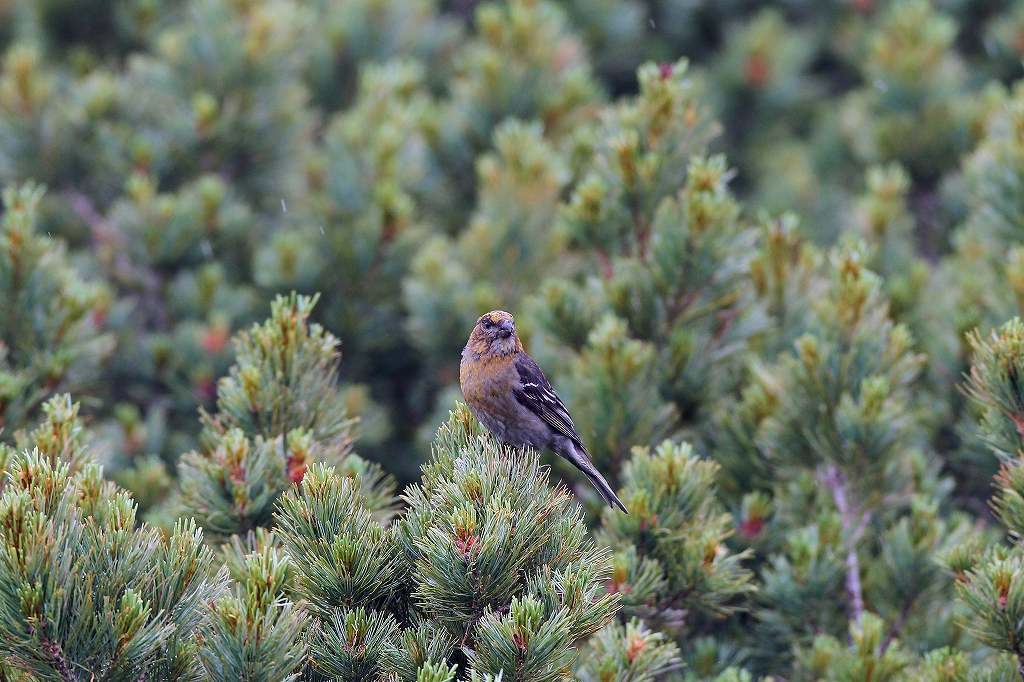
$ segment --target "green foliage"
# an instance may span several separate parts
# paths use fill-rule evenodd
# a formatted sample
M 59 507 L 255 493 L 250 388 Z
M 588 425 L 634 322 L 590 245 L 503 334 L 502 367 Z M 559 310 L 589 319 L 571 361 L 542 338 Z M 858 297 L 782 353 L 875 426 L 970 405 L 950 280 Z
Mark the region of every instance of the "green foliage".
M 0 652 L 7 666 L 45 678 L 78 679 L 81 674 L 114 680 L 153 676 L 159 679 L 198 679 L 195 631 L 205 623 L 207 605 L 225 590 L 225 574 L 217 571 L 214 554 L 202 543 L 202 533 L 193 523 L 180 523 L 166 536 L 151 527 L 136 528 L 135 507 L 128 495 L 103 482 L 100 469 L 92 463 L 73 475 L 65 462 L 52 463 L 37 451 L 27 451 L 10 466 L 11 480 L 0 498 L 4 542 L 0 543 L 0 617 L 4 630 Z
M 799 666 L 804 670 L 802 679 L 829 680 L 848 682 L 866 682 L 870 680 L 888 681 L 901 679 L 911 661 L 897 640 L 891 641 L 884 639 L 883 621 L 868 612 L 862 618 L 859 624 L 850 626 L 851 647 L 830 636 L 819 636 L 815 640 L 812 648 L 802 654 Z
M 221 536 L 243 533 L 269 525 L 276 500 L 291 484 L 301 481 L 309 464 L 317 460 L 342 464 L 351 448 L 353 420 L 348 419 L 336 379 L 338 367 L 337 339 L 308 319 L 316 299 L 292 295 L 275 299 L 267 322 L 237 336 L 237 361 L 219 384 L 216 414 L 204 414 L 203 449 L 185 454 L 179 464 L 182 512 L 198 519 L 210 533 Z M 385 484 L 378 474 L 371 486 Z
M 102 284 L 86 282 L 69 262 L 63 246 L 40 233 L 37 215 L 43 191 L 30 183 L 20 187 L 10 187 L 3 192 L 3 212 L 0 216 L 0 278 L 3 302 L 0 326 L 0 424 L 7 429 L 23 428 L 34 419 L 42 402 L 57 392 L 83 388 L 97 377 L 99 361 L 109 349 L 109 339 L 100 333 L 98 327 L 109 304 L 109 297 Z
M 972 350 L 972 363 L 966 391 L 982 410 L 981 427 L 989 445 L 1004 462 L 1011 462 L 1017 459 L 1020 449 L 1021 434 L 1017 424 L 1024 414 L 1024 387 L 1020 382 L 1020 374 L 1024 360 L 1024 326 L 1018 318 L 1014 318 L 985 338 L 978 332 L 969 337 Z
M 986 338 L 976 333 L 970 339 L 973 353 L 971 370 L 966 387 L 968 395 L 980 409 L 979 431 L 992 450 L 1001 459 L 1001 470 L 995 481 L 996 491 L 992 500 L 992 507 L 1015 541 L 1011 546 L 993 545 L 982 553 L 981 548 L 968 546 L 949 558 L 950 567 L 956 572 L 958 593 L 970 616 L 968 624 L 974 636 L 987 645 L 1015 656 L 1018 662 L 1024 659 L 1024 634 L 1021 630 L 1018 615 L 1024 607 L 1024 567 L 1021 562 L 1020 521 L 1024 512 L 1024 498 L 1020 497 L 1021 435 L 1017 425 L 1020 413 L 1017 370 L 1024 358 L 1020 344 L 1024 334 L 1024 325 L 1015 317 Z
M 288 461 L 296 454 L 294 450 L 285 448 L 281 438 L 251 441 L 238 428 L 223 434 L 214 450 L 207 453 L 188 452 L 180 462 L 181 503 L 186 513 L 198 519 L 209 532 L 222 536 L 249 531 L 269 524 L 274 502 L 291 482 L 287 474 Z
M 270 318 L 264 323 L 238 335 L 236 343 L 236 363 L 218 385 L 217 412 L 204 420 L 207 434 L 212 438 L 231 429 L 239 429 L 249 435 L 269 438 L 299 430 L 308 433 L 321 458 L 340 462 L 350 449 L 352 421 L 347 418 L 336 383 L 339 359 L 337 338 L 308 320 L 317 298 L 294 296 L 277 298 L 272 304 Z
M 487 625 L 490 645 L 496 645 L 493 629 L 514 628 L 528 641 L 552 627 L 570 642 L 601 627 L 614 611 L 615 597 L 599 593 L 609 570 L 607 552 L 598 549 L 585 535 L 581 511 L 565 489 L 546 486 L 547 475 L 534 456 L 512 457 L 470 427 L 469 412 L 461 406 L 437 435 L 433 460 L 425 467 L 422 484 L 413 487 L 404 494 L 411 509 L 398 527 L 398 538 L 411 571 L 415 598 L 421 611 L 444 624 L 449 631 L 460 634 Z M 508 621 L 500 620 L 494 610 L 506 602 L 509 594 L 519 597 L 518 617 Z M 532 520 L 528 523 L 511 523 L 512 517 Z
M 407 508 L 396 522 L 383 527 L 374 515 L 362 479 L 343 476 L 327 465 L 313 465 L 299 486 L 285 493 L 275 518 L 277 534 L 296 571 L 295 590 L 316 622 L 310 644 L 311 666 L 319 674 L 342 679 L 364 679 L 385 675 L 398 679 L 451 679 L 456 673 L 455 644 L 459 641 L 465 667 L 475 675 L 510 675 L 518 679 L 559 680 L 576 656 L 575 644 L 607 624 L 615 612 L 616 598 L 604 589 L 609 557 L 586 538 L 580 508 L 572 502 L 566 489 L 550 487 L 534 453 L 516 458 L 473 429 L 468 411 L 460 406 L 438 433 L 433 460 L 425 466 L 423 482 L 405 493 Z
M 310 603 L 313 610 L 326 619 L 335 608 L 377 605 L 384 604 L 401 582 L 403 566 L 400 562 L 394 531 L 384 529 L 373 517 L 360 494 L 358 479 L 341 476 L 331 468 L 317 465 L 308 472 L 301 486 L 286 493 L 275 520 L 282 544 L 293 558 L 298 576 L 296 590 Z M 365 614 L 356 620 L 365 620 Z
M 305 641 L 301 636 L 306 621 L 294 604 L 281 596 L 290 570 L 288 557 L 278 552 L 271 546 L 265 546 L 244 557 L 240 575 L 233 576 L 238 581 L 233 593 L 224 595 L 212 605 L 212 623 L 203 643 L 200 655 L 206 674 L 213 680 L 247 679 L 271 681 L 297 679 L 294 671 L 301 667 L 305 654 Z
M 624 625 L 618 624 L 609 625 L 595 635 L 583 657 L 583 664 L 577 672 L 578 678 L 587 682 L 612 679 L 628 682 L 643 682 L 656 679 L 679 665 L 678 650 L 663 634 L 649 630 L 639 621 L 631 620 Z
M 856 626 L 866 609 L 875 611 L 883 624 L 883 638 L 889 642 L 908 630 L 914 633 L 913 647 L 921 651 L 959 641 L 947 596 L 951 583 L 934 559 L 966 537 L 965 518 L 942 511 L 951 484 L 938 476 L 936 458 L 927 439 L 929 421 L 920 403 L 924 382 L 918 377 L 924 358 L 915 352 L 909 331 L 893 321 L 881 278 L 865 267 L 872 252 L 856 242 L 833 250 L 826 261 L 795 232 L 796 222 L 789 216 L 763 223 L 762 243 L 750 266 L 755 294 L 770 322 L 755 340 L 761 353 L 752 359 L 738 401 L 725 399 L 712 419 L 717 428 L 708 452 L 723 464 L 725 491 L 734 506 L 738 529 L 736 545 L 753 549 L 761 558 L 754 641 L 746 653 L 754 670 L 774 671 L 787 668 L 818 645 L 813 642 L 825 632 L 838 642 L 845 634 L 849 620 Z M 865 203 L 869 215 L 900 216 L 879 199 Z M 899 175 L 890 170 L 869 180 L 874 185 Z
M 703 107 L 697 82 L 688 75 L 685 60 L 672 65 L 645 64 L 639 71 L 640 95 L 617 106 L 589 133 L 592 150 L 562 211 L 561 224 L 587 265 L 577 280 L 558 279 L 545 283 L 535 304 L 546 335 L 561 344 L 570 359 L 569 394 L 598 396 L 580 405 L 579 420 L 584 432 L 595 436 L 590 448 L 595 459 L 616 474 L 632 444 L 653 444 L 659 437 L 700 420 L 712 397 L 732 384 L 731 362 L 756 323 L 744 314 L 746 247 L 752 246 L 752 234 L 739 219 L 739 206 L 726 187 L 731 175 L 722 157 L 700 157 L 714 128 Z M 652 408 L 640 416 L 629 406 L 641 401 Z
M 383 665 L 388 641 L 396 637 L 398 630 L 397 624 L 390 614 L 369 612 L 359 608 L 354 610 L 336 611 L 319 630 L 312 644 L 313 665 L 317 672 L 334 679 L 354 680 L 373 679 L 384 673 Z
M 43 417 L 39 424 L 28 433 L 20 432 L 16 435 L 17 446 L 23 450 L 32 450 L 48 460 L 52 467 L 62 463 L 68 466 L 70 474 L 77 473 L 92 460 L 88 452 L 87 434 L 79 417 L 79 404 L 72 402 L 70 395 L 62 394 L 49 399 L 42 407 Z
M 687 444 L 678 445 L 665 441 L 653 453 L 645 449 L 635 450 L 624 471 L 623 499 L 631 513 L 627 515 L 604 513 L 599 538 L 614 548 L 636 553 L 643 561 L 639 564 L 627 554 L 623 574 L 613 576 L 614 591 L 633 591 L 632 579 L 637 576 L 642 584 L 648 560 L 661 568 L 664 582 L 644 602 L 645 607 L 655 607 L 654 616 L 668 616 L 667 612 L 678 610 L 720 618 L 735 611 L 738 599 L 751 592 L 750 573 L 742 567 L 743 554 L 731 554 L 723 542 L 731 533 L 731 517 L 723 513 L 715 498 L 714 482 L 718 467 L 712 462 L 696 458 Z
M 941 252 L 963 209 L 954 169 L 1004 95 L 985 78 L 1019 76 L 1019 10 L 1010 3 L 900 1 L 786 4 L 755 8 L 746 3 L 505 1 L 469 7 L 430 0 L 329 2 L 196 0 L 103 3 L 9 0 L 2 5 L 0 96 L 0 181 L 43 181 L 52 189 L 40 207 L 47 220 L 111 286 L 108 323 L 118 339 L 102 403 L 119 469 L 155 451 L 169 461 L 195 445 L 194 409 L 213 407 L 216 380 L 231 363 L 230 334 L 254 321 L 267 297 L 292 289 L 326 294 L 316 315 L 345 342 L 351 379 L 371 385 L 369 410 L 388 417 L 366 452 L 383 457 L 381 438 L 405 452 L 426 452 L 418 437 L 448 408 L 436 400 L 451 379 L 447 361 L 479 308 L 542 299 L 536 323 L 523 328 L 580 347 L 606 311 L 626 319 L 631 335 L 655 342 L 659 360 L 672 366 L 660 389 L 687 427 L 697 427 L 731 373 L 717 370 L 719 352 L 698 353 L 718 312 L 733 321 L 728 337 L 709 341 L 728 356 L 749 332 L 747 306 L 716 302 L 711 293 L 736 294 L 735 281 L 712 244 L 697 244 L 691 259 L 677 258 L 684 276 L 663 269 L 654 279 L 684 282 L 675 293 L 699 317 L 652 338 L 654 306 L 628 298 L 652 284 L 643 264 L 618 268 L 603 301 L 545 320 L 565 286 L 537 287 L 553 274 L 576 282 L 603 267 L 597 245 L 611 262 L 629 255 L 603 237 L 654 234 L 659 201 L 678 192 L 693 155 L 703 153 L 716 115 L 726 132 L 717 143 L 738 170 L 737 191 L 758 207 L 802 212 L 802 229 L 816 243 L 832 243 L 856 204 L 857 182 L 870 165 L 900 162 L 908 171 L 907 210 L 924 223 L 927 254 Z M 929 344 L 905 312 L 906 297 L 926 287 L 920 265 L 885 286 L 897 313 Z M 579 212 L 599 192 L 608 202 L 600 225 L 583 225 Z M 695 292 L 710 272 L 726 289 Z M 871 260 L 871 267 L 887 277 L 894 272 Z M 399 473 L 412 479 L 416 457 Z
M 388 661 L 387 665 L 391 679 L 402 680 L 408 682 L 449 682 L 455 678 L 458 670 L 456 666 L 443 663 L 450 658 L 457 644 L 456 640 L 448 635 L 440 626 L 430 621 L 424 621 L 412 627 L 404 629 L 398 639 L 389 648 L 386 655 Z
M 453 94 L 449 115 L 456 130 L 441 130 L 447 142 L 454 147 L 449 152 L 456 162 L 475 146 L 484 146 L 498 122 L 507 117 L 536 118 L 552 128 L 566 130 L 574 124 L 574 111 L 596 100 L 598 87 L 592 78 L 584 47 L 572 31 L 560 6 L 536 0 L 513 0 L 507 3 L 486 3 L 477 8 L 474 17 L 477 36 L 461 50 L 450 88 Z
M 912 352 L 912 340 L 906 328 L 891 323 L 878 276 L 865 268 L 863 250 L 853 247 L 835 251 L 831 256 L 830 285 L 824 299 L 819 302 L 808 331 L 796 340 L 794 353 L 781 357 L 776 378 L 781 401 L 764 425 L 766 449 L 781 463 L 793 462 L 805 467 L 831 466 L 863 488 L 860 496 L 882 491 L 879 478 L 885 471 L 888 459 L 906 444 L 906 436 L 890 425 L 904 421 L 911 407 L 909 391 L 924 359 Z
M 864 77 L 872 85 L 849 93 L 841 124 L 854 154 L 870 163 L 891 159 L 907 165 L 916 175 L 935 175 L 950 167 L 968 147 L 971 101 L 957 97 L 965 77 L 963 66 L 952 46 L 957 34 L 956 22 L 924 0 L 908 0 L 894 3 L 879 13 L 877 28 L 867 41 L 864 59 Z
M 0 215 L 0 654 L 0 679 L 325 679 L 428 682 L 586 679 L 701 682 L 1021 680 L 1020 536 L 1024 531 L 1022 447 L 1024 340 L 1024 118 L 1022 8 L 1006 0 L 882 0 L 695 3 L 691 0 L 401 0 L 82 0 L 0 0 L 0 183 L 8 185 Z M 621 493 L 630 514 L 600 510 L 562 462 L 498 445 L 456 402 L 456 360 L 473 320 L 492 307 L 513 311 L 521 337 L 562 395 L 596 464 Z

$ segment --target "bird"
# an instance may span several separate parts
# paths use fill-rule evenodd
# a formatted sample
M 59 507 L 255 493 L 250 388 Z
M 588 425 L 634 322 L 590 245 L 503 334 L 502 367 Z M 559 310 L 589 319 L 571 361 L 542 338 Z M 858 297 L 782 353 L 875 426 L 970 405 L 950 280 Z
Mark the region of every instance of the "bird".
M 566 407 L 535 360 L 527 353 L 517 333 L 513 316 L 504 310 L 493 310 L 481 316 L 476 322 L 461 355 L 460 370 L 460 385 L 468 406 L 479 422 L 501 442 L 516 447 L 530 446 L 538 450 L 549 449 L 572 464 L 583 473 L 608 505 L 627 513 L 626 507 L 593 464 Z

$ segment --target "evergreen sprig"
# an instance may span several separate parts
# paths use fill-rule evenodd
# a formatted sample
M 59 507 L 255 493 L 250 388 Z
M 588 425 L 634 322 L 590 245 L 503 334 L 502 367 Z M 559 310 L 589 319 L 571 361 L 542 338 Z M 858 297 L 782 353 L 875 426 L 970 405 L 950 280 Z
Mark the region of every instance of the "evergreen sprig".
M 299 429 L 309 433 L 318 459 L 339 463 L 350 450 L 353 421 L 347 417 L 342 397 L 336 384 L 339 362 L 338 339 L 309 319 L 318 298 L 293 295 L 277 297 L 271 305 L 271 315 L 267 321 L 239 334 L 236 339 L 236 363 L 218 385 L 217 413 L 204 418 L 205 431 L 211 438 L 237 427 L 251 437 L 275 438 Z
M 10 482 L 0 497 L 0 538 L 0 621 L 4 631 L 0 652 L 7 665 L 44 678 L 130 680 L 151 676 L 160 679 L 198 679 L 195 634 L 207 621 L 207 605 L 225 591 L 227 574 L 217 570 L 214 554 L 203 542 L 202 533 L 193 523 L 179 522 L 167 536 L 150 527 L 136 528 L 135 507 L 128 495 L 102 482 L 100 469 L 92 463 L 73 475 L 65 462 L 53 462 L 37 451 L 26 452 L 12 467 Z
M 306 657 L 306 641 L 304 635 L 306 619 L 301 609 L 282 595 L 291 571 L 288 557 L 278 552 L 269 544 L 243 557 L 235 589 L 213 603 L 210 628 L 203 640 L 200 655 L 206 674 L 213 680 L 249 680 L 271 682 L 297 679 Z
M 1021 519 L 1024 514 L 1024 498 L 1020 496 L 1021 442 L 1024 438 L 1018 426 L 1020 411 L 1018 372 L 1024 362 L 1024 325 L 1015 317 L 985 338 L 976 332 L 970 338 L 973 355 L 965 391 L 981 410 L 977 428 L 993 452 L 1001 461 L 1001 470 L 995 481 L 996 491 L 991 504 L 1009 532 L 1013 543 L 1010 547 L 998 543 L 984 551 L 974 545 L 974 557 L 962 551 L 950 556 L 949 567 L 957 573 L 958 595 L 970 614 L 968 628 L 981 642 L 1016 657 L 1018 674 L 1024 675 L 1024 631 L 1021 626 L 1024 615 L 1024 557 L 1020 543 Z
M 709 618 L 721 618 L 746 607 L 745 600 L 754 590 L 750 572 L 743 565 L 748 553 L 732 553 L 725 542 L 733 531 L 731 517 L 723 511 L 715 495 L 715 479 L 719 467 L 713 462 L 697 458 L 688 444 L 679 445 L 666 440 L 654 450 L 636 448 L 624 471 L 623 499 L 630 511 L 628 515 L 604 513 L 598 538 L 616 550 L 616 564 L 624 569 L 613 574 L 615 592 L 652 592 L 638 612 L 661 621 L 672 621 L 680 612 L 693 612 Z
M 544 599 L 544 619 L 554 618 L 562 608 L 577 618 L 586 610 L 602 615 L 579 622 L 571 621 L 570 630 L 575 640 L 613 613 L 615 598 L 593 594 L 593 583 L 602 581 L 608 569 L 608 558 L 585 537 L 581 509 L 573 504 L 565 487 L 551 487 L 536 455 L 514 456 L 492 440 L 476 433 L 467 409 L 461 406 L 438 432 L 434 448 L 434 459 L 424 469 L 423 481 L 404 494 L 411 508 L 399 526 L 400 541 L 412 566 L 411 579 L 419 610 L 448 625 L 452 632 L 472 638 L 477 623 L 489 611 L 508 604 L 509 596 L 544 596 L 535 590 L 561 578 L 577 587 L 554 600 Z M 579 596 L 569 602 L 573 591 L 583 589 Z M 514 521 L 529 518 L 528 524 Z
M 626 624 L 614 623 L 599 631 L 591 641 L 577 673 L 578 677 L 585 682 L 613 679 L 623 682 L 648 682 L 668 673 L 680 665 L 678 648 L 663 634 L 649 629 L 642 622 L 632 619 Z
M 367 474 L 367 490 L 386 489 L 390 482 L 373 466 L 356 460 L 350 453 L 354 421 L 347 416 L 344 397 L 337 384 L 337 339 L 308 320 L 317 299 L 294 295 L 275 299 L 269 320 L 237 335 L 237 360 L 219 386 L 217 412 L 203 415 L 203 449 L 185 454 L 178 465 L 181 484 L 180 506 L 212 533 L 222 537 L 244 533 L 269 524 L 279 495 L 303 478 L 311 463 L 324 460 L 341 465 L 351 459 L 351 467 Z
M 40 233 L 38 211 L 44 190 L 32 184 L 8 187 L 3 193 L 3 211 L 0 215 L 0 287 L 3 291 L 0 324 L 0 419 L 5 428 L 15 430 L 27 426 L 36 416 L 38 408 L 48 397 L 62 391 L 84 388 L 97 375 L 99 362 L 110 349 L 110 338 L 100 333 L 99 324 L 109 307 L 109 294 L 104 284 L 86 281 L 70 263 L 64 247 L 53 239 Z
M 314 465 L 307 473 L 300 485 L 289 490 L 281 497 L 279 509 L 275 514 L 276 534 L 296 567 L 298 593 L 306 599 L 311 610 L 326 620 L 339 608 L 353 609 L 384 606 L 403 582 L 404 565 L 401 561 L 393 529 L 383 527 L 373 516 L 360 494 L 359 479 L 341 475 L 327 465 Z M 344 617 L 361 621 L 365 615 Z
M 361 475 L 345 476 L 326 464 L 313 465 L 299 485 L 282 495 L 274 532 L 295 567 L 294 591 L 311 615 L 310 666 L 315 673 L 341 679 L 451 680 L 458 674 L 482 678 L 559 680 L 573 664 L 580 642 L 609 623 L 616 611 L 618 596 L 608 592 L 609 556 L 586 537 L 582 512 L 563 487 L 552 487 L 534 452 L 514 453 L 480 433 L 466 407 L 460 405 L 438 432 L 432 460 L 425 466 L 423 480 L 402 495 L 408 506 L 391 523 L 368 505 L 379 495 L 364 495 Z

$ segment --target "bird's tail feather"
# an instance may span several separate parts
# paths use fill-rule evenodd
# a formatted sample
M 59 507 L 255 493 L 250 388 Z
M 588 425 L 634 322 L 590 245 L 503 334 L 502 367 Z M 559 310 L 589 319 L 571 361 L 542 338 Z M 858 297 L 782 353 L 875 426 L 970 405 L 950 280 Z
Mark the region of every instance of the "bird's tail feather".
M 584 473 L 605 502 L 611 506 L 615 507 L 628 514 L 627 509 L 606 480 L 594 466 L 585 451 L 577 445 L 573 444 L 563 456 Z

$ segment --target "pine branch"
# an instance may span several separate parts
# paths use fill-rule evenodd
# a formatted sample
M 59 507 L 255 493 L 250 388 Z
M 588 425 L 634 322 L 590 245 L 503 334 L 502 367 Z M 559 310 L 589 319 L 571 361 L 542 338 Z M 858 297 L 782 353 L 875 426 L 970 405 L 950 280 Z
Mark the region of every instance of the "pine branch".
M 40 637 L 40 645 L 43 650 L 52 660 L 54 666 L 57 670 L 63 682 L 77 682 L 77 679 L 71 671 L 71 667 L 63 652 L 63 650 L 59 643 L 46 637 Z

